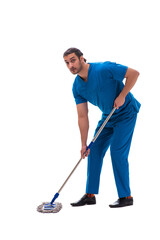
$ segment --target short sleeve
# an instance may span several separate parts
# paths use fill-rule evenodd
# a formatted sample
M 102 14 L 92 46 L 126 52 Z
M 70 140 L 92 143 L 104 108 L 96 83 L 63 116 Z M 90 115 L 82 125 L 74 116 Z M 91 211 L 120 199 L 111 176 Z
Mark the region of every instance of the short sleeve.
M 87 100 L 79 95 L 76 89 L 75 83 L 74 82 L 72 89 L 73 94 L 76 104 L 77 105 L 81 103 L 83 103 L 87 102 Z
M 108 67 L 108 69 L 113 79 L 120 81 L 124 81 L 123 80 L 125 77 L 126 72 L 128 68 L 128 67 L 123 65 L 111 62 L 110 62 L 107 67 Z

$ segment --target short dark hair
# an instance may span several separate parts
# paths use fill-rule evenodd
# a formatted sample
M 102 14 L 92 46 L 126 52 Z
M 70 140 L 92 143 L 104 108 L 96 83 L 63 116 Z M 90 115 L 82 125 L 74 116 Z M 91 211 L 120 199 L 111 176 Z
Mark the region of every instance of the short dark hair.
M 64 52 L 63 57 L 68 56 L 70 54 L 75 53 L 76 56 L 80 59 L 81 56 L 83 56 L 83 54 L 79 49 L 75 48 L 70 48 L 68 49 Z M 86 61 L 86 59 L 84 58 L 85 63 Z

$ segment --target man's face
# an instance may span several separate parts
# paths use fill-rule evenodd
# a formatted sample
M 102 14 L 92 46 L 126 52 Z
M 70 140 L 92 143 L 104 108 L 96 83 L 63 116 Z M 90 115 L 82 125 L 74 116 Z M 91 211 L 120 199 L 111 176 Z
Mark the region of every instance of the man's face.
M 78 74 L 82 69 L 82 65 L 81 58 L 79 59 L 76 55 L 75 53 L 71 53 L 73 54 L 69 54 L 69 55 L 64 57 L 65 62 L 68 68 L 71 72 L 73 74 Z

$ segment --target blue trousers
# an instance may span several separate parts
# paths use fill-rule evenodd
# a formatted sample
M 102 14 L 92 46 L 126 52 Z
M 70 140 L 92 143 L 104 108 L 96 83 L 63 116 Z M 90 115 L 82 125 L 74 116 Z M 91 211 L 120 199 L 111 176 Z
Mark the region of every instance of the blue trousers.
M 105 154 L 110 146 L 110 151 L 115 181 L 119 198 L 126 197 L 131 195 L 129 177 L 129 168 L 128 157 L 130 149 L 131 143 L 132 138 L 137 116 L 137 112 L 132 105 L 124 109 L 122 112 L 120 111 L 117 113 L 115 112 L 93 145 L 92 145 L 90 153 L 88 157 L 87 181 L 86 188 L 86 193 L 98 194 L 99 192 L 100 177 L 103 160 Z M 107 116 L 103 113 L 102 118 L 99 122 L 95 132 L 95 135 Z

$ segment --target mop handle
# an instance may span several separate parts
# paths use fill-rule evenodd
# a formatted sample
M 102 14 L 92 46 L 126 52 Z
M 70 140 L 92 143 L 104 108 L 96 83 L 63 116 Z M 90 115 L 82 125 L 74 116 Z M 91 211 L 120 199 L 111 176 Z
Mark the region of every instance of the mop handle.
M 90 149 L 91 147 L 98 137 L 109 120 L 115 111 L 116 109 L 116 107 L 114 107 L 111 112 L 106 119 L 100 128 L 91 142 L 88 146 L 85 152 L 81 158 L 75 166 L 65 181 L 58 191 L 57 194 L 58 196 L 60 192 L 71 176 L 75 170 L 78 166 L 81 161 L 86 154 L 89 148 Z

